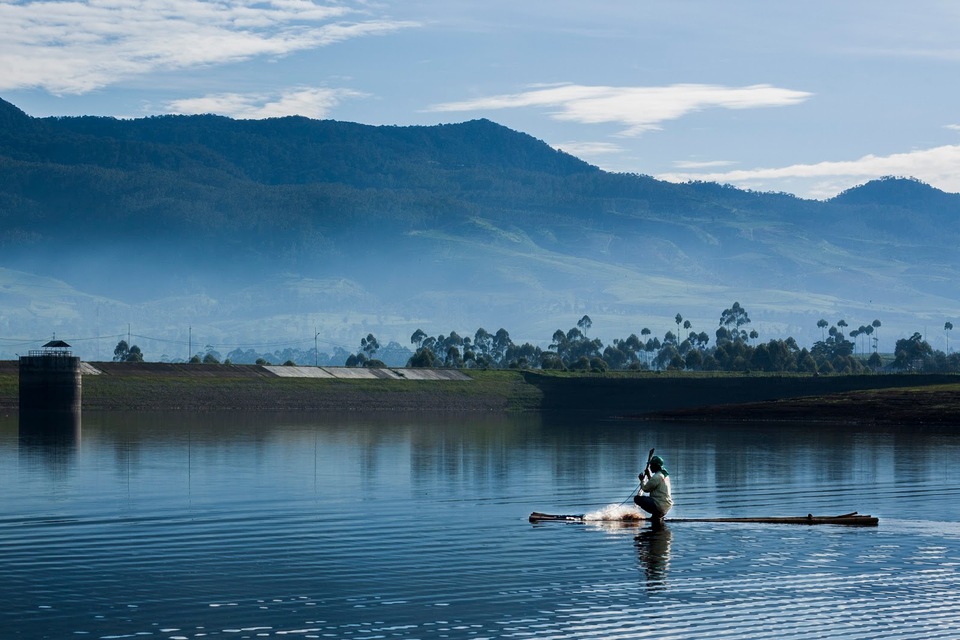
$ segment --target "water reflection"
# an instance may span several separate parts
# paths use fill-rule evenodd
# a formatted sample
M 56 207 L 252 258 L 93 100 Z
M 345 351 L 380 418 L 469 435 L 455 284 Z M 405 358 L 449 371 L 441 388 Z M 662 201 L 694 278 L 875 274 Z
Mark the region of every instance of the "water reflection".
M 807 425 L 741 426 L 635 424 L 631 423 L 578 424 L 547 422 L 538 417 L 506 417 L 343 414 L 130 413 L 88 414 L 84 417 L 84 441 L 113 453 L 114 471 L 124 476 L 139 473 L 144 460 L 164 452 L 175 453 L 176 465 L 186 472 L 219 464 L 223 458 L 244 458 L 256 467 L 265 464 L 277 450 L 308 466 L 312 481 L 320 488 L 335 476 L 343 488 L 358 487 L 365 496 L 382 489 L 387 477 L 391 488 L 406 486 L 409 491 L 464 490 L 481 495 L 494 492 L 517 477 L 549 478 L 546 502 L 538 499 L 529 510 L 580 508 L 584 512 L 620 500 L 632 486 L 651 445 L 670 456 L 677 502 L 675 516 L 720 515 L 802 515 L 813 512 L 877 511 L 887 502 L 854 500 L 844 496 L 848 487 L 878 484 L 878 497 L 893 487 L 894 472 L 905 481 L 951 476 L 954 456 L 960 453 L 954 435 L 893 428 L 873 432 Z M 26 458 L 46 459 L 51 468 L 66 468 L 80 446 L 80 419 L 60 417 L 53 421 L 20 421 L 20 446 Z M 829 492 L 811 482 L 815 477 L 829 481 Z
M 644 573 L 648 587 L 652 590 L 660 590 L 665 589 L 667 575 L 669 571 L 672 536 L 672 532 L 667 525 L 663 524 L 644 529 L 634 538 L 640 567 Z
M 37 465 L 47 469 L 53 477 L 62 477 L 67 473 L 74 462 L 81 440 L 81 415 L 79 411 L 24 411 L 19 414 L 18 425 L 18 438 L 20 457 L 29 465 Z
M 958 628 L 960 614 L 960 496 L 954 463 L 960 456 L 960 434 L 912 429 L 847 430 L 816 425 L 730 426 L 621 423 L 559 424 L 535 418 L 399 415 L 85 413 L 81 449 L 79 433 L 18 432 L 17 423 L 0 416 L 0 576 L 0 625 L 6 637 L 76 637 L 198 636 L 443 638 L 448 637 L 643 637 L 669 627 L 678 640 L 724 635 L 740 638 L 809 639 L 821 627 L 852 629 L 847 638 L 923 637 L 932 628 Z M 653 445 L 669 459 L 676 505 L 670 516 L 783 515 L 860 510 L 881 516 L 881 526 L 869 531 L 754 525 L 596 523 L 527 525 L 529 512 L 584 513 L 621 501 L 635 486 L 639 468 Z M 889 576 L 910 574 L 916 579 L 891 581 Z M 904 478 L 894 486 L 891 470 Z

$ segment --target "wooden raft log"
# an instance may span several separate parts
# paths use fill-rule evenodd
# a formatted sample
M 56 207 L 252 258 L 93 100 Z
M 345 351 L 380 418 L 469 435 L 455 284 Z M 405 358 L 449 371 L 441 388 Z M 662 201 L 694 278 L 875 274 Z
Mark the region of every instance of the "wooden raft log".
M 877 517 L 852 512 L 847 514 L 832 516 L 817 516 L 810 514 L 806 516 L 792 517 L 732 517 L 710 518 L 669 518 L 664 521 L 670 523 L 745 523 L 768 524 L 792 524 L 815 525 L 827 524 L 853 526 L 876 526 L 880 523 Z M 571 515 L 559 515 L 534 512 L 528 517 L 531 523 L 554 521 L 587 523 L 583 514 Z

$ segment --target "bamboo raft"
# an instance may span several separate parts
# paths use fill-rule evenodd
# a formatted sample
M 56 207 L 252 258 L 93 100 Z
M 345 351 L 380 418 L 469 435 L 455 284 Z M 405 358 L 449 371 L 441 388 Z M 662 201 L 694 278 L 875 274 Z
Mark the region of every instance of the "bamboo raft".
M 817 516 L 810 514 L 806 516 L 792 517 L 731 517 L 709 518 L 688 518 L 666 519 L 665 523 L 741 523 L 774 524 L 819 525 L 831 524 L 835 525 L 858 526 L 876 526 L 880 523 L 877 517 L 852 512 L 846 514 L 831 516 Z M 557 521 L 577 523 L 598 522 L 603 521 L 586 520 L 584 514 L 574 515 L 556 515 L 537 512 L 532 512 L 529 517 L 529 522 L 534 523 Z M 613 521 L 642 523 L 646 521 L 635 517 L 631 517 Z

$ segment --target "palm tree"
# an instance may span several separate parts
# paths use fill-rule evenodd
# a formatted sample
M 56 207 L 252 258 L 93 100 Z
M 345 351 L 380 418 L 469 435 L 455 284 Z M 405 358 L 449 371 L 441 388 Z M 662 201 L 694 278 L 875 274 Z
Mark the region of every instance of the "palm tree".
M 882 324 L 879 319 L 875 319 L 871 324 L 871 325 L 876 331 Z M 879 338 L 878 336 L 874 338 L 874 351 L 877 352 L 878 350 L 878 344 Z M 877 334 L 879 333 L 877 330 Z
M 949 332 L 953 330 L 953 326 L 951 322 L 947 321 L 944 325 L 944 328 L 947 340 L 947 352 L 950 353 L 949 340 Z

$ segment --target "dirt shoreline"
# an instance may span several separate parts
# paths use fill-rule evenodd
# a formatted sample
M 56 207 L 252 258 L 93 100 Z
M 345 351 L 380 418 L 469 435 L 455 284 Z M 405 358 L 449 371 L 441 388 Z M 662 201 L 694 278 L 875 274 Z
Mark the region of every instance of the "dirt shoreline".
M 903 425 L 960 427 L 960 384 L 942 385 L 851 392 L 819 397 L 807 397 L 767 402 L 703 407 L 644 415 L 641 419 L 665 421 L 755 422 L 809 422 L 866 426 Z

